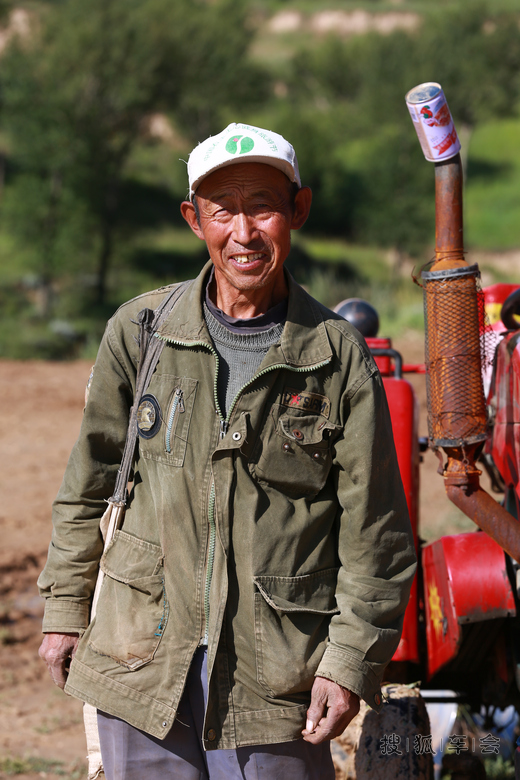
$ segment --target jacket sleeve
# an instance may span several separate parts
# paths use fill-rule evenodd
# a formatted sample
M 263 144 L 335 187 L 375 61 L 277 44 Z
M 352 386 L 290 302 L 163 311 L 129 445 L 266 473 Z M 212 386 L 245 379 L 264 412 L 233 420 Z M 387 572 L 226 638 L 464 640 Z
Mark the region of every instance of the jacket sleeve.
M 108 324 L 98 353 L 79 437 L 72 451 L 60 490 L 53 506 L 53 531 L 46 565 L 38 580 L 39 591 L 46 600 L 43 632 L 83 632 L 88 625 L 91 601 L 103 548 L 99 522 L 106 508 L 106 500 L 112 495 L 125 441 L 134 388 L 138 348 L 136 344 L 125 345 L 123 337 L 116 335 L 115 317 Z
M 401 635 L 403 618 L 416 568 L 416 558 L 411 527 L 394 445 L 390 416 L 383 384 L 376 367 L 343 396 L 344 434 L 336 444 L 335 474 L 340 510 L 338 521 L 338 547 L 340 563 L 336 596 L 339 614 L 333 617 L 329 630 L 329 642 L 316 674 L 329 679 L 357 693 L 376 711 L 380 709 L 382 702 L 380 687 L 382 676 L 397 647 Z

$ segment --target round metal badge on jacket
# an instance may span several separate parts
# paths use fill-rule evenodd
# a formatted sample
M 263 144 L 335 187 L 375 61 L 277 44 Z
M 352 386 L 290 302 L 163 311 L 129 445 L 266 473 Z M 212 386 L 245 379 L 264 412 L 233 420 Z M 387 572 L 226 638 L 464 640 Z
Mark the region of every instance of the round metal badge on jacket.
M 160 406 L 158 401 L 153 394 L 145 394 L 142 398 L 137 411 L 137 423 L 138 435 L 145 439 L 151 439 L 158 433 L 162 422 Z

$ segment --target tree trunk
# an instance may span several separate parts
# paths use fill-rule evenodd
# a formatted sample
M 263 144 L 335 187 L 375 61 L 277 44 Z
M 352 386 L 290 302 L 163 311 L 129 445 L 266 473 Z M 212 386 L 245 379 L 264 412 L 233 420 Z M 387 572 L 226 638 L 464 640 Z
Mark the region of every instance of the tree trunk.
M 330 743 L 336 771 L 336 780 L 433 780 L 433 758 L 431 752 L 431 735 L 428 714 L 419 690 L 402 685 L 387 685 L 382 689 L 386 700 L 379 716 L 362 701 L 360 711 L 342 735 Z
M 58 219 L 58 206 L 62 188 L 62 176 L 55 171 L 51 174 L 47 215 L 45 221 L 43 234 L 41 288 L 41 315 L 45 318 L 49 318 L 52 314 L 54 306 L 55 256 L 55 247 Z
M 106 299 L 108 273 L 113 250 L 113 236 L 116 223 L 118 198 L 117 197 L 117 186 L 115 181 L 108 183 L 105 199 L 105 208 L 101 217 L 101 246 L 98 261 L 98 265 L 96 291 L 96 302 L 100 305 L 104 304 Z

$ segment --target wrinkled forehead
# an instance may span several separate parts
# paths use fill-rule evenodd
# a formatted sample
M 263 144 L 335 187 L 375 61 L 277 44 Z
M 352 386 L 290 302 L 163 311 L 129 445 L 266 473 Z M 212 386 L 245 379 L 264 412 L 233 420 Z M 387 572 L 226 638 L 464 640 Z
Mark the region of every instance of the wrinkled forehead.
M 223 167 L 209 174 L 200 184 L 195 192 L 195 196 L 211 200 L 215 200 L 226 196 L 245 199 L 264 194 L 278 195 L 279 197 L 284 198 L 291 193 L 292 184 L 287 176 L 279 170 L 268 164 L 262 163 L 243 162 L 239 164 Z

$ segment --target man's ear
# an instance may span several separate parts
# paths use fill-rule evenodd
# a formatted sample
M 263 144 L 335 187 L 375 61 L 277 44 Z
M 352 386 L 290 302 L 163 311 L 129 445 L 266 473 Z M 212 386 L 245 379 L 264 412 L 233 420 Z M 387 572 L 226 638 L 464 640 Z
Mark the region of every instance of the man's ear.
M 312 191 L 307 185 L 298 190 L 295 196 L 293 217 L 291 223 L 291 229 L 298 229 L 302 227 L 308 218 L 310 211 L 312 199 Z
M 196 211 L 193 203 L 189 201 L 183 201 L 180 207 L 181 213 L 183 217 L 197 237 L 204 241 L 204 236 L 198 221 Z

